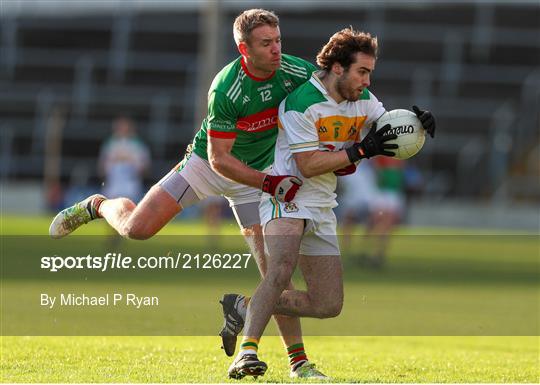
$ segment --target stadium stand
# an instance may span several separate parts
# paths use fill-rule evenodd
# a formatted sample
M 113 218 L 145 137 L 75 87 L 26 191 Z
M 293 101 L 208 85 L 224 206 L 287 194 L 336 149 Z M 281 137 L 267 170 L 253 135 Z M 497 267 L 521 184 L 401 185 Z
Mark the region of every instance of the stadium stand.
M 540 40 L 540 6 L 534 4 L 486 3 L 432 4 L 424 2 L 353 8 L 317 9 L 274 8 L 282 18 L 283 51 L 313 60 L 317 49 L 337 30 L 351 25 L 378 35 L 381 43 L 381 58 L 373 78 L 373 91 L 389 109 L 407 107 L 415 103 L 435 111 L 439 127 L 436 140 L 425 147 L 422 162 L 416 162 L 428 181 L 426 189 L 434 198 L 458 197 L 540 202 L 537 159 L 539 150 Z M 111 119 L 120 112 L 127 112 L 137 121 L 141 135 L 150 144 L 154 160 L 150 179 L 155 180 L 179 159 L 199 124 L 194 118 L 201 12 L 195 8 L 174 12 L 130 12 L 61 16 L 3 15 L 0 19 L 0 129 L 2 139 L 0 176 L 5 180 L 42 179 L 48 121 L 53 111 L 60 111 L 65 120 L 62 136 L 61 178 L 65 182 L 74 163 L 87 163 L 93 180 L 97 182 L 94 166 L 100 144 L 109 133 Z M 220 42 L 226 46 L 226 61 L 236 56 L 230 26 L 239 9 L 227 8 L 224 12 Z

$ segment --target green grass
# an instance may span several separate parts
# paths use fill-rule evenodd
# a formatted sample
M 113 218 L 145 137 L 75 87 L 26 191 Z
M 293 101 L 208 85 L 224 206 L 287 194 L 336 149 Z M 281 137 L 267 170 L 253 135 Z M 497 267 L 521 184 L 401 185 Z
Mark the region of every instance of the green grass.
M 483 236 L 470 236 L 468 230 L 456 229 L 404 229 L 394 238 L 388 267 L 379 273 L 358 268 L 353 253 L 344 256 L 346 297 L 342 315 L 332 320 L 302 320 L 308 356 L 335 382 L 366 383 L 461 383 L 466 382 L 539 383 L 540 374 L 538 237 L 529 235 L 501 236 L 485 231 L 474 231 Z M 39 255 L 51 245 L 43 237 L 22 237 L 19 246 L 13 248 L 13 238 L 4 238 L 2 245 L 2 300 L 1 379 L 3 383 L 34 382 L 189 382 L 202 383 L 227 382 L 226 371 L 231 361 L 219 348 L 219 338 L 215 336 L 221 322 L 216 299 L 225 291 L 251 292 L 258 282 L 254 269 L 228 274 L 218 271 L 144 272 L 116 276 L 75 272 L 58 276 L 32 270 Z M 37 294 L 45 289 L 49 292 L 81 289 L 97 293 L 123 287 L 161 295 L 160 311 L 155 313 L 105 309 L 76 310 L 71 313 L 36 312 L 32 306 Z M 134 244 L 133 252 L 145 255 L 156 250 L 167 250 L 205 237 L 193 237 L 205 232 L 201 223 L 174 222 L 164 229 L 154 243 L 147 241 Z M 256 382 L 290 382 L 285 354 L 272 323 L 260 345 L 260 357 L 270 365 L 267 374 Z M 4 235 L 46 235 L 50 217 L 2 216 L 0 233 Z M 20 330 L 36 331 L 40 321 L 46 324 L 52 314 L 59 328 L 48 334 L 61 334 L 73 324 L 97 336 L 18 336 Z M 235 224 L 227 222 L 220 228 L 229 243 L 242 247 Z M 101 223 L 92 223 L 78 231 L 78 235 L 105 235 L 108 229 Z M 71 238 L 83 248 L 98 238 L 89 237 Z M 362 240 L 357 238 L 354 247 L 361 248 Z M 62 241 L 57 244 L 68 249 L 69 242 Z M 135 336 L 140 334 L 172 336 Z M 95 252 L 104 250 L 100 244 Z
M 359 383 L 398 382 L 420 383 L 469 382 L 538 382 L 538 338 L 532 337 L 306 337 L 306 347 L 310 358 L 336 382 Z M 234 382 L 226 379 L 226 370 L 231 361 L 218 348 L 219 341 L 217 337 L 4 337 L 2 343 L 2 382 L 11 382 L 200 382 L 209 383 Z M 285 355 L 277 337 L 267 337 L 262 340 L 260 356 L 269 363 L 269 371 L 259 382 L 290 382 Z
M 396 382 L 419 383 L 474 382 L 538 382 L 538 338 L 531 337 L 306 337 L 306 346 L 309 357 L 328 375 L 336 382 L 359 383 L 387 383 Z M 2 382 L 136 382 L 201 382 L 205 383 L 234 382 L 226 379 L 226 370 L 231 361 L 218 348 L 219 341 L 217 337 L 4 337 L 2 343 Z M 260 357 L 269 363 L 269 371 L 259 382 L 290 382 L 285 354 L 277 337 L 267 337 L 262 340 Z

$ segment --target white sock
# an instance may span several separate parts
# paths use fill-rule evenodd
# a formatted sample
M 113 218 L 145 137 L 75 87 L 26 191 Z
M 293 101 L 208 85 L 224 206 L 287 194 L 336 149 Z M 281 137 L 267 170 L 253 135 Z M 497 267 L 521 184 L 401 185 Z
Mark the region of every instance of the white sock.
M 246 350 L 241 350 L 238 352 L 237 359 L 239 359 L 245 355 L 249 354 L 256 355 L 257 355 L 257 351 L 252 349 L 244 349 Z

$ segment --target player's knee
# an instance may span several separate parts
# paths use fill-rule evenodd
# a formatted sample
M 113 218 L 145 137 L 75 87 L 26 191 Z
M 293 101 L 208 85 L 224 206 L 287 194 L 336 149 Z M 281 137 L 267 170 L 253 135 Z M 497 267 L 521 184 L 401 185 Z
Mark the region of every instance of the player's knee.
M 337 317 L 341 313 L 343 306 L 343 302 L 341 301 L 339 301 L 334 303 L 329 307 L 327 315 L 329 319 L 330 318 Z
M 328 296 L 323 295 L 319 295 L 316 299 L 311 296 L 310 301 L 316 310 L 317 318 L 330 318 L 337 317 L 341 312 L 343 305 L 343 294 L 334 293 Z M 332 293 L 330 290 L 328 294 Z
M 318 315 L 319 317 L 317 318 L 332 318 L 336 317 L 340 314 L 342 309 L 343 303 L 342 301 L 335 301 L 325 305 L 320 308 L 320 311 Z

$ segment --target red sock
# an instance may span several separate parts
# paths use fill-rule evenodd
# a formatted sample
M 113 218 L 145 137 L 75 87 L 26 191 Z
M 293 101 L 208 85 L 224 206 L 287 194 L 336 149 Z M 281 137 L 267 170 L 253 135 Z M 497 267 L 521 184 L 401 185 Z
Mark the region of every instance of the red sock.
M 304 363 L 308 361 L 307 357 L 305 352 L 303 343 L 299 343 L 288 347 L 287 350 L 289 358 L 290 366 L 293 371 L 304 364 Z

